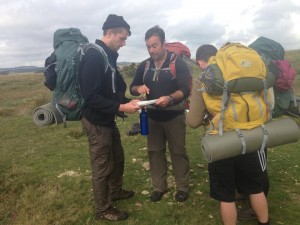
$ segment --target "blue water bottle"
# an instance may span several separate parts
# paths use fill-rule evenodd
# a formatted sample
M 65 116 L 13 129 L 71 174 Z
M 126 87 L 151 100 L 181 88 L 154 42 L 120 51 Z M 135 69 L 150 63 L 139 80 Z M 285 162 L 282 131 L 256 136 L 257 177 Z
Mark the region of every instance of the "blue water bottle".
M 141 135 L 148 135 L 148 118 L 146 110 L 144 108 L 141 110 L 140 117 L 140 125 Z

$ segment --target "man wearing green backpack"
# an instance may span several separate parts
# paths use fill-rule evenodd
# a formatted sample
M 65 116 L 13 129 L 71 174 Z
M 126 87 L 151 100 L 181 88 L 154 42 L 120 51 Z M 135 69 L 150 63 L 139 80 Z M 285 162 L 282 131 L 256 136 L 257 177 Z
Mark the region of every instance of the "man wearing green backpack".
M 131 34 L 129 24 L 120 16 L 111 14 L 107 18 L 103 25 L 103 36 L 100 40 L 96 40 L 96 44 L 100 46 L 104 51 L 102 53 L 93 48 L 89 49 L 82 59 L 79 69 L 79 81 L 84 103 L 82 110 L 83 117 L 82 122 L 83 127 L 88 136 L 89 144 L 90 159 L 92 170 L 92 182 L 95 204 L 96 219 L 115 221 L 124 220 L 128 218 L 128 214 L 113 207 L 111 201 L 130 198 L 134 195 L 134 191 L 127 191 L 122 188 L 123 183 L 124 161 L 124 152 L 121 141 L 119 130 L 115 122 L 116 115 L 120 112 L 134 113 L 140 108 L 135 104 L 137 100 L 131 101 L 125 97 L 126 85 L 117 68 L 118 50 L 125 45 L 126 38 Z

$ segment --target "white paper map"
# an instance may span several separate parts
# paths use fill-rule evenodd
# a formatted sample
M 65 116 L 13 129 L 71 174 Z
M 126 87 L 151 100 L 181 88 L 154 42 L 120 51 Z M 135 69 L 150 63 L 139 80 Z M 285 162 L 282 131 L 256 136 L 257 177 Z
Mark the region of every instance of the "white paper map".
M 137 102 L 136 104 L 139 106 L 144 106 L 148 105 L 153 104 L 155 103 L 157 99 L 152 99 L 154 100 L 149 100 Z

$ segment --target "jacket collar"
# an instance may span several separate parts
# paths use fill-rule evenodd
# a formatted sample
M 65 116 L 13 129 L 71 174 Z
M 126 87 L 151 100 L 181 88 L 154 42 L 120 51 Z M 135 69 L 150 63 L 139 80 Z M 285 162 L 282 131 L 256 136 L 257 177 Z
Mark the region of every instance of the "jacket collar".
M 119 55 L 118 53 L 112 50 L 101 40 L 98 39 L 94 42 L 98 45 L 102 47 L 105 51 L 110 61 L 112 60 L 115 65 L 117 60 L 117 59 Z

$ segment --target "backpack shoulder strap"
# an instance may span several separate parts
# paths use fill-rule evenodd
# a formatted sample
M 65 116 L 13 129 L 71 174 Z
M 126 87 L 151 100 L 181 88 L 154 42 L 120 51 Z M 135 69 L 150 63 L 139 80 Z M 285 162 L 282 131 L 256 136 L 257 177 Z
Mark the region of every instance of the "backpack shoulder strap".
M 94 49 L 98 51 L 103 57 L 105 65 L 105 74 L 107 71 L 109 67 L 112 72 L 112 87 L 113 93 L 116 93 L 115 80 L 116 73 L 116 69 L 113 67 L 109 61 L 108 57 L 104 49 L 100 46 L 96 44 L 92 43 L 89 43 L 83 47 L 83 52 L 85 53 L 90 49 Z
M 173 78 L 176 78 L 176 66 L 175 64 L 178 57 L 178 55 L 174 53 L 173 52 L 170 58 L 170 62 L 169 66 L 171 74 L 172 74 Z
M 143 84 L 145 81 L 145 76 L 148 71 L 149 71 L 150 67 L 150 60 L 147 60 L 145 64 L 145 66 L 143 76 Z
M 105 73 L 108 69 L 109 68 L 113 71 L 115 71 L 115 69 L 110 63 L 108 59 L 108 57 L 104 49 L 100 46 L 94 43 L 88 43 L 83 46 L 82 47 L 83 54 L 82 55 L 86 54 L 89 49 L 94 49 L 98 51 L 100 53 L 101 53 L 104 59 L 105 65 Z
M 163 68 L 158 70 L 170 70 L 171 73 L 174 80 L 176 77 L 176 66 L 175 64 L 178 57 L 179 56 L 175 53 L 171 53 L 170 59 L 169 68 Z M 145 67 L 143 77 L 143 81 L 144 83 L 146 73 L 150 70 L 150 60 L 147 60 L 145 64 Z M 157 80 L 157 76 L 154 76 L 153 79 L 153 81 Z

